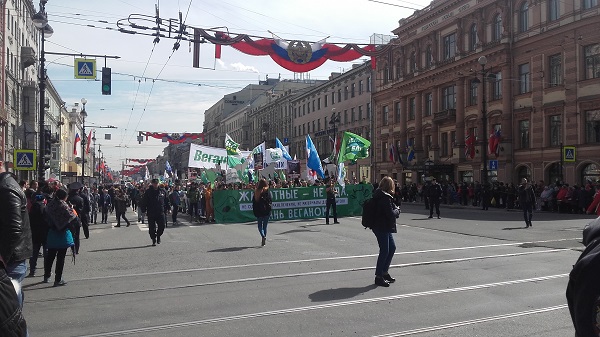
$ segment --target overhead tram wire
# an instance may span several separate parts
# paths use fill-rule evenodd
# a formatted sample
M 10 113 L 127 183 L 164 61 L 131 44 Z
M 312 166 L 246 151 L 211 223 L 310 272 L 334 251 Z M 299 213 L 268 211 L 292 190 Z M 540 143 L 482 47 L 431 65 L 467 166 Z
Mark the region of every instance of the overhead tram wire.
M 163 82 L 167 83 L 187 85 L 199 87 L 205 87 L 227 89 L 239 89 L 245 86 L 233 86 L 212 84 L 202 83 L 198 83 L 180 80 L 170 79 L 154 78 L 145 77 L 137 75 L 130 74 L 118 72 L 112 72 L 112 74 L 117 75 L 123 76 L 130 77 L 134 79 L 139 79 L 147 81 L 152 80 L 159 82 Z M 67 64 L 51 61 L 50 64 L 58 65 L 67 67 L 74 68 L 74 64 Z M 247 81 L 247 79 L 216 79 L 213 81 Z M 56 82 L 61 81 L 82 81 L 79 79 L 68 78 L 70 79 L 52 79 Z M 101 69 L 96 72 L 100 73 Z M 114 81 L 120 81 L 118 80 L 113 80 Z
M 171 59 L 175 52 L 178 50 L 182 35 L 186 28 L 185 23 L 193 0 L 190 0 L 187 13 L 185 17 L 182 21 L 180 16 L 180 31 L 177 37 L 173 48 L 171 53 L 163 66 L 159 72 L 156 77 L 158 78 L 162 73 Z M 148 106 L 150 98 L 152 94 L 155 83 L 155 80 L 153 79 L 151 88 L 149 93 L 141 115 L 136 125 L 136 131 L 140 124 Z M 128 142 L 129 144 L 135 136 L 135 132 L 133 132 Z M 157 38 L 153 41 L 155 41 L 155 46 L 159 41 L 159 34 L 157 31 Z M 157 10 L 157 22 L 158 20 L 158 7 Z M 129 127 L 129 121 L 127 125 Z
M 402 8 L 414 10 L 420 10 L 420 9 L 412 7 L 405 6 L 396 4 L 389 3 L 381 1 L 373 0 L 367 0 L 367 1 L 376 3 L 380 3 L 381 4 L 393 6 Z

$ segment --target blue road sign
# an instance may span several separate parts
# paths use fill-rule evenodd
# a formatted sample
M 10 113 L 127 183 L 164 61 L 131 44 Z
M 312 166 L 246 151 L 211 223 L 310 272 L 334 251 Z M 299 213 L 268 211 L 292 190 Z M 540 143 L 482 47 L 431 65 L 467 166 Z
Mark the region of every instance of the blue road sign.
M 285 138 L 284 139 L 284 143 L 288 143 L 289 139 L 287 137 Z
M 36 163 L 35 159 L 36 155 L 36 150 L 18 150 L 14 149 L 14 170 L 36 170 Z
M 96 61 L 94 60 L 77 58 L 75 61 L 75 68 L 74 66 L 75 74 L 75 78 L 80 79 L 96 79 Z
M 498 160 L 489 160 L 489 170 L 498 170 Z

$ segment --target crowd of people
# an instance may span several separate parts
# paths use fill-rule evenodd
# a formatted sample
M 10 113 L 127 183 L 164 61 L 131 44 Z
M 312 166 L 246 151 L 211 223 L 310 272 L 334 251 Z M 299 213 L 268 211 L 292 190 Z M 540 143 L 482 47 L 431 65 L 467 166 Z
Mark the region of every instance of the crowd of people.
M 411 183 L 400 186 L 397 183 L 395 195 L 396 200 L 406 202 L 423 202 L 427 205 L 431 204 L 429 198 L 431 193 L 433 199 L 437 199 L 444 204 L 458 204 L 466 206 L 480 207 L 485 210 L 489 208 L 522 209 L 523 198 L 519 196 L 519 185 L 513 183 L 495 182 L 488 184 L 482 184 L 478 182 L 470 183 L 442 182 L 434 185 L 434 178 L 424 184 Z M 545 184 L 542 180 L 532 185 L 535 197 L 534 209 L 536 210 L 565 213 L 582 214 L 600 214 L 600 209 L 598 205 L 600 201 L 600 184 L 588 182 L 583 186 L 573 185 L 566 183 Z M 440 192 L 436 185 L 440 186 Z

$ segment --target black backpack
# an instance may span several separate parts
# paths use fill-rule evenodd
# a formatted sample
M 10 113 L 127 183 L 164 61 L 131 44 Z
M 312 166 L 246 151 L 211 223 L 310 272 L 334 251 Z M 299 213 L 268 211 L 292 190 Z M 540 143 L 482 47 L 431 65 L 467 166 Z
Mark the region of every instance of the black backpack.
M 600 336 L 600 318 L 597 314 L 600 310 L 600 280 L 600 217 L 588 224 L 584 230 L 583 243 L 587 246 L 574 265 L 569 277 L 569 282 L 567 288 L 566 295 L 571 316 L 577 335 L 581 337 L 596 336 Z
M 376 220 L 377 206 L 377 202 L 375 199 L 371 198 L 366 200 L 365 200 L 362 206 L 362 218 L 361 222 L 365 229 L 369 228 L 373 228 L 372 227 Z

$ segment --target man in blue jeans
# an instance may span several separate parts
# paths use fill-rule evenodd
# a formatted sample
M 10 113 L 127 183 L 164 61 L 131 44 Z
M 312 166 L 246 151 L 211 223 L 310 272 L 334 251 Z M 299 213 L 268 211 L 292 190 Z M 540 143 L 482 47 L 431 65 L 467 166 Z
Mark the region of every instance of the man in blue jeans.
M 32 244 L 32 236 L 27 208 L 27 200 L 25 194 L 12 173 L 6 172 L 2 158 L 0 158 L 0 209 L 2 209 L 2 216 L 0 216 L 0 255 L 6 266 L 6 271 L 9 277 L 18 283 L 19 287 L 27 272 L 27 267 L 26 260 L 31 257 L 33 249 Z M 20 305 L 23 306 L 23 294 L 20 288 L 18 292 Z

